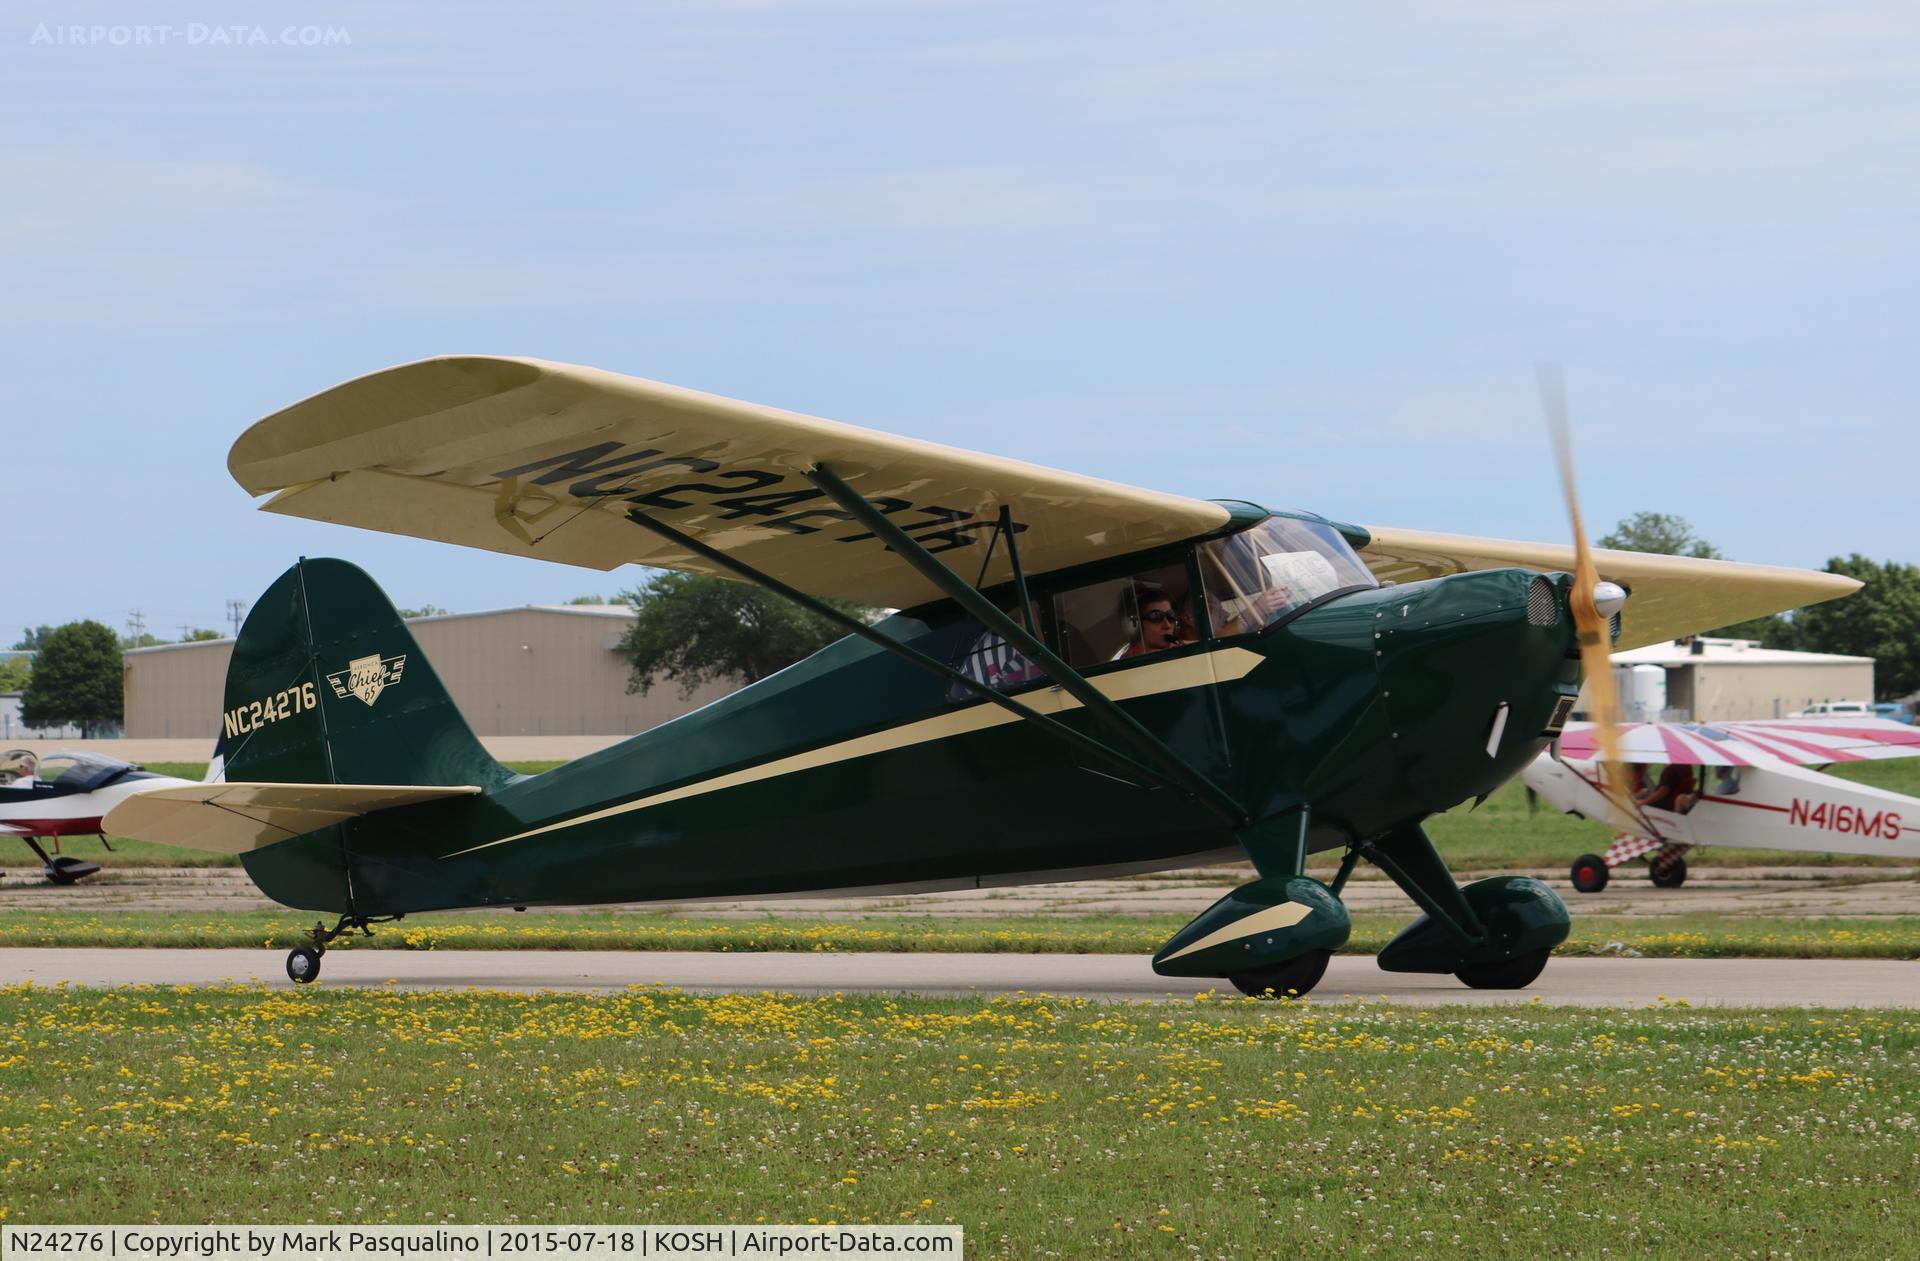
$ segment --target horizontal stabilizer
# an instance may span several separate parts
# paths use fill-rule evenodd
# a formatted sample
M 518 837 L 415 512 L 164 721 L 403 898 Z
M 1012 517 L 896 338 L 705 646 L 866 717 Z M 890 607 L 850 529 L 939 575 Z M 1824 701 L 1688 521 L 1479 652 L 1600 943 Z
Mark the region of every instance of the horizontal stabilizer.
M 102 821 L 107 832 L 151 842 L 225 853 L 244 853 L 377 811 L 483 792 L 479 786 L 445 786 L 227 782 L 195 784 L 135 794 L 115 806 Z

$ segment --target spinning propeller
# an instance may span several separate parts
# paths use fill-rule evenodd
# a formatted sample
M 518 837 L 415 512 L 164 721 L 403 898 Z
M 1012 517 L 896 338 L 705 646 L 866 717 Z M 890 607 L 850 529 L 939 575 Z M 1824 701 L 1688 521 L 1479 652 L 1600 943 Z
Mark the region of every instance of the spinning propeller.
M 1585 684 L 1606 783 L 1621 784 L 1618 698 L 1611 666 L 1611 619 L 1624 606 L 1628 593 L 1616 583 L 1600 580 L 1592 557 L 1579 506 L 1564 381 L 1557 364 L 1540 364 L 1538 374 L 1541 397 L 1571 523 L 1575 554 L 1574 582 L 1569 601 L 1579 644 Z

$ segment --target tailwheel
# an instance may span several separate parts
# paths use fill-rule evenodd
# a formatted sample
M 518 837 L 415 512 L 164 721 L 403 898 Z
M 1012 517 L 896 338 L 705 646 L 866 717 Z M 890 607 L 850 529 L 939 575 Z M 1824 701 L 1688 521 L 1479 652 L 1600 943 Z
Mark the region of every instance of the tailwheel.
M 1651 881 L 1657 888 L 1680 888 L 1684 883 L 1688 873 L 1687 863 L 1683 857 L 1675 857 L 1664 864 L 1657 864 L 1650 866 L 1649 874 Z
M 1458 979 L 1470 988 L 1481 989 L 1519 989 L 1531 984 L 1544 970 L 1552 948 L 1541 948 L 1502 961 L 1462 965 L 1455 973 Z
M 321 958 L 334 940 L 356 929 L 366 936 L 372 936 L 372 924 L 399 921 L 404 914 L 370 917 L 349 912 L 342 915 L 332 929 L 319 920 L 306 934 L 310 943 L 292 948 L 286 959 L 287 976 L 297 984 L 309 984 L 319 976 Z
M 286 960 L 286 970 L 290 979 L 297 984 L 307 984 L 317 979 L 320 971 L 322 951 L 316 947 L 303 945 L 291 949 Z
M 1600 856 L 1589 853 L 1580 856 L 1574 860 L 1570 870 L 1571 882 L 1575 890 L 1582 893 L 1597 893 L 1605 889 L 1610 879 L 1610 872 L 1604 859 Z
M 1280 963 L 1232 974 L 1226 978 L 1243 994 L 1252 997 L 1303 997 L 1315 987 L 1326 973 L 1332 950 L 1313 949 Z

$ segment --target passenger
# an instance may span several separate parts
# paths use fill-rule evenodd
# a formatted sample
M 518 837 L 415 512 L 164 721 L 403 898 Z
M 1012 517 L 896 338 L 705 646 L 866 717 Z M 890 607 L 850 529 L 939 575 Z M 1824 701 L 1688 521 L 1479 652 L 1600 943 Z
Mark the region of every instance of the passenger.
M 1006 642 L 996 631 L 986 630 L 974 642 L 962 663 L 961 674 L 1003 692 L 1044 677 L 1044 672 L 1017 648 Z M 972 695 L 966 688 L 956 686 L 953 690 L 955 699 Z
M 1185 626 L 1171 599 L 1164 591 L 1136 586 L 1123 595 L 1122 620 L 1124 625 L 1129 619 L 1128 603 L 1137 610 L 1135 632 L 1131 641 L 1114 654 L 1112 660 L 1121 660 L 1165 650 L 1186 643 Z

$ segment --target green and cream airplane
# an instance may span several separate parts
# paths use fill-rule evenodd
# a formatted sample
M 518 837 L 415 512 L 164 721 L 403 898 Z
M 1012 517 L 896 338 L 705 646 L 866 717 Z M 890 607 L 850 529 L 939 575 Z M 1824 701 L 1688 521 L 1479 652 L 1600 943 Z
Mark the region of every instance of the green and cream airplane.
M 1587 655 L 1673 637 L 1845 594 L 1858 584 L 1827 574 L 1586 549 L 1562 547 L 1356 527 L 1307 513 L 1162 494 L 577 366 L 525 359 L 450 356 L 393 368 L 339 386 L 255 423 L 232 447 L 229 469 L 265 510 L 604 570 L 635 562 L 756 582 L 840 622 L 847 637 L 782 672 L 625 742 L 535 777 L 513 774 L 484 752 L 383 592 L 342 560 L 300 560 L 259 598 L 238 637 L 224 690 L 228 782 L 149 791 L 115 807 L 108 828 L 154 841 L 236 852 L 260 889 L 283 904 L 338 916 L 288 956 L 290 978 L 310 982 L 337 935 L 418 912 L 444 909 L 971 887 L 1062 880 L 1250 858 L 1258 875 L 1194 919 L 1153 957 L 1161 975 L 1225 978 L 1247 993 L 1310 991 L 1351 929 L 1340 891 L 1360 859 L 1384 869 L 1422 912 L 1378 957 L 1386 970 L 1450 973 L 1472 987 L 1527 986 L 1569 931 L 1565 906 L 1544 883 L 1510 875 L 1458 886 L 1421 826 L 1427 816 L 1488 793 L 1527 765 L 1569 717 Z M 872 624 L 834 612 L 822 596 L 899 610 Z M 1331 886 L 1304 875 L 1309 853 L 1345 850 Z

